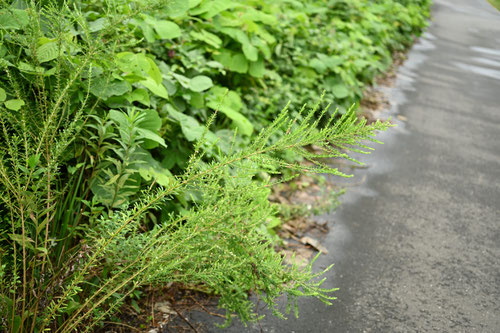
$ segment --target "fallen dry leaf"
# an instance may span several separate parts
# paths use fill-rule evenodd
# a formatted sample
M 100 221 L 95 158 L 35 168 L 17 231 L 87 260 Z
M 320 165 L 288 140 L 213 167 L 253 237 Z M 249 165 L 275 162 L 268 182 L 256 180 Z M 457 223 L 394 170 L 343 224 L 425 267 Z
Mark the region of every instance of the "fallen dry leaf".
M 300 241 L 301 243 L 312 246 L 312 247 L 321 252 L 324 254 L 328 254 L 328 250 L 323 246 L 321 245 L 319 241 L 313 238 L 308 236 L 305 236 L 300 239 Z
M 160 302 L 156 303 L 154 307 L 155 309 L 156 310 L 166 314 L 176 314 L 176 312 L 172 309 L 171 304 L 172 303 L 165 301 L 167 302 Z

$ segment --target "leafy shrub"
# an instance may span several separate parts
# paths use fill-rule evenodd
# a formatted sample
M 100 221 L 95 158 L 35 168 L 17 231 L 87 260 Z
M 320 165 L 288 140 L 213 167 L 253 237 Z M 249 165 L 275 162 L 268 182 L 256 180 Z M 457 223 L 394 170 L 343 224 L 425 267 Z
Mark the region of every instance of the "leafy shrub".
M 390 124 L 358 122 L 353 108 L 340 111 L 343 115 L 328 115 L 328 107 L 277 112 L 276 106 L 289 99 L 300 101 L 319 100 L 317 84 L 336 80 L 327 93 L 343 106 L 350 104 L 365 82 L 389 62 L 390 50 L 406 45 L 423 24 L 423 14 L 405 17 L 428 3 L 407 2 L 390 13 L 405 23 L 395 31 L 386 21 L 377 28 L 371 28 L 373 7 L 381 12 L 397 2 L 383 0 L 371 7 L 365 2 L 332 1 L 326 8 L 319 1 L 294 2 L 185 0 L 159 1 L 31 1 L 3 1 L 0 10 L 0 213 L 0 308 L 2 328 L 13 332 L 51 329 L 59 331 L 89 330 L 115 311 L 133 290 L 147 284 L 163 284 L 169 282 L 202 283 L 221 296 L 219 305 L 246 321 L 256 319 L 246 293 L 250 290 L 259 293 L 272 309 L 276 296 L 287 293 L 292 306 L 298 296 L 314 296 L 326 302 L 332 297 L 308 267 L 283 266 L 281 257 L 273 251 L 265 226 L 277 211 L 268 201 L 269 189 L 284 171 L 343 174 L 316 161 L 317 157 L 348 157 L 343 151 L 367 148 L 361 143 Z M 332 49 L 324 46 L 329 27 L 339 29 L 338 52 L 343 61 L 334 66 Z M 372 60 L 373 51 L 365 49 L 377 35 L 382 42 L 372 42 L 383 57 Z M 315 156 L 303 147 L 314 144 L 323 150 Z M 313 167 L 303 166 L 293 161 L 302 158 L 313 161 Z M 373 35 L 364 38 L 355 32 L 363 27 Z M 361 66 L 350 64 L 365 56 L 369 64 Z M 350 45 L 359 53 L 347 54 Z

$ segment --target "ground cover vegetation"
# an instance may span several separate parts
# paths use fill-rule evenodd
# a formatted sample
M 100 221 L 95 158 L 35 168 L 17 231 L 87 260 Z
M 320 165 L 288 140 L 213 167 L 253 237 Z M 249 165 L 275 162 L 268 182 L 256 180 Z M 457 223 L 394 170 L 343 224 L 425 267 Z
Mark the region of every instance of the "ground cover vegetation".
M 488 0 L 491 5 L 500 11 L 500 0 Z
M 339 157 L 350 159 L 345 151 L 368 151 L 363 140 L 374 140 L 375 131 L 387 129 L 390 123 L 358 121 L 353 104 L 359 101 L 365 85 L 391 64 L 391 53 L 409 46 L 425 25 L 429 4 L 428 0 L 332 0 L 328 1 L 258 0 L 146 0 L 0 1 L 0 328 L 10 332 L 89 331 L 114 314 L 122 304 L 139 296 L 139 287 L 174 282 L 203 285 L 205 289 L 220 296 L 220 306 L 245 321 L 257 319 L 247 293 L 252 289 L 281 317 L 273 302 L 278 295 L 287 294 L 291 310 L 298 296 L 314 296 L 328 303 L 332 299 L 331 290 L 321 289 L 321 274 L 313 274 L 310 266 L 283 265 L 281 256 L 272 249 L 273 233 L 268 231 L 279 224 L 278 208 L 267 200 L 273 184 L 293 177 L 298 172 L 344 174 L 319 162 L 316 158 Z M 305 102 L 316 107 L 302 107 Z M 298 163 L 305 159 L 313 164 Z

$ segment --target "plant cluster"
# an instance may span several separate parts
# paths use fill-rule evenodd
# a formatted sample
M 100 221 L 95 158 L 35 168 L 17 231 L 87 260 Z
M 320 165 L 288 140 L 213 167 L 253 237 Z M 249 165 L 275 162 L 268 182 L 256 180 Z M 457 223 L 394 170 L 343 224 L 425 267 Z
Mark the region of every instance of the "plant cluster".
M 160 285 L 170 282 L 201 284 L 220 296 L 220 306 L 246 321 L 257 319 L 247 293 L 254 290 L 280 316 L 273 302 L 278 295 L 287 294 L 291 310 L 298 296 L 314 296 L 326 302 L 333 298 L 309 267 L 283 266 L 281 256 L 274 252 L 267 224 L 275 220 L 279 209 L 269 203 L 270 186 L 298 172 L 343 174 L 321 163 L 316 158 L 349 157 L 344 151 L 367 151 L 362 140 L 372 140 L 377 130 L 385 130 L 390 124 L 358 122 L 354 109 L 345 107 L 359 98 L 362 86 L 389 63 L 391 50 L 406 46 L 423 26 L 429 2 L 381 0 L 370 5 L 367 1 L 336 1 L 192 0 L 102 0 L 0 1 L 0 328 L 13 332 L 88 331 L 114 314 L 133 291 L 145 285 Z M 322 99 L 315 93 L 323 87 L 341 109 L 333 114 L 320 103 L 312 109 L 282 110 L 276 107 L 290 100 L 302 102 Z M 304 148 L 312 144 L 319 148 L 313 153 Z M 307 159 L 313 164 L 301 165 L 295 161 Z

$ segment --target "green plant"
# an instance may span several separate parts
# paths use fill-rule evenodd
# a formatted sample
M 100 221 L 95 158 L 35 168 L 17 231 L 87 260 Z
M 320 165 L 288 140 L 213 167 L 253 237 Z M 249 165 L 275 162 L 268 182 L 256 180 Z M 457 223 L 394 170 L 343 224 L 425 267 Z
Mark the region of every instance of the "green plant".
M 494 7 L 500 11 L 500 1 L 498 0 L 488 0 L 489 3 Z
M 273 302 L 278 295 L 287 294 L 292 308 L 298 296 L 313 296 L 327 302 L 333 297 L 309 267 L 283 266 L 281 257 L 273 251 L 267 225 L 278 209 L 267 201 L 271 185 L 294 176 L 290 171 L 343 174 L 319 162 L 318 158 L 349 157 L 345 152 L 368 148 L 361 143 L 391 125 L 379 122 L 369 125 L 358 121 L 353 107 L 332 115 L 323 107 L 278 112 L 275 106 L 290 98 L 303 102 L 319 96 L 313 92 L 306 97 L 293 81 L 303 76 L 304 66 L 293 67 L 294 47 L 301 44 L 274 38 L 277 5 L 262 1 L 169 1 L 124 0 L 106 1 L 3 1 L 0 7 L 0 299 L 1 328 L 11 332 L 52 330 L 62 332 L 89 330 L 117 310 L 131 292 L 144 285 L 174 282 L 202 284 L 220 296 L 220 305 L 230 313 L 236 313 L 245 321 L 256 319 L 247 295 L 252 289 L 280 316 Z M 309 27 L 308 18 L 320 19 L 321 3 L 309 0 L 303 8 L 300 3 L 283 1 L 287 10 L 284 32 L 299 21 L 304 34 Z M 348 8 L 327 13 L 332 16 L 348 15 L 342 22 L 369 9 L 365 2 L 339 4 Z M 418 24 L 407 24 L 404 33 L 394 33 L 394 44 L 408 40 Z M 304 147 L 311 145 L 321 147 L 321 153 L 312 153 Z M 255 101 L 252 96 L 259 86 L 266 89 Z M 312 166 L 297 164 L 298 159 L 311 160 Z M 303 44 L 309 35 L 295 38 Z M 311 80 L 304 87 L 313 88 Z

